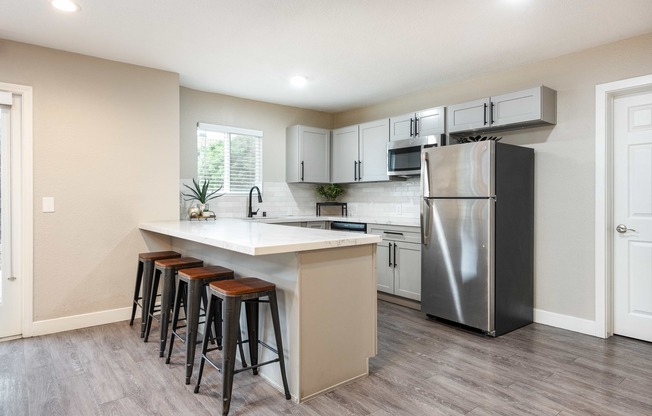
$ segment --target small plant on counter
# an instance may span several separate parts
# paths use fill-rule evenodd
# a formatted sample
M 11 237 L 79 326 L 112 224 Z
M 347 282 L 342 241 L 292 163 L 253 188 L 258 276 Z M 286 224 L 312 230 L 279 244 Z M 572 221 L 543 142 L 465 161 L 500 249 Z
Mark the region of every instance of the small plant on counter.
M 184 200 L 189 201 L 196 200 L 200 205 L 202 211 L 204 211 L 206 203 L 211 200 L 219 197 L 225 194 L 216 194 L 223 188 L 220 185 L 216 190 L 209 192 L 210 180 L 204 180 L 200 186 L 198 181 L 193 178 L 193 187 L 191 187 L 186 184 L 183 185 L 191 191 L 188 193 L 182 193 Z
M 316 189 L 317 194 L 324 198 L 328 201 L 334 201 L 345 192 L 345 188 L 339 184 L 331 184 L 327 186 L 318 186 Z

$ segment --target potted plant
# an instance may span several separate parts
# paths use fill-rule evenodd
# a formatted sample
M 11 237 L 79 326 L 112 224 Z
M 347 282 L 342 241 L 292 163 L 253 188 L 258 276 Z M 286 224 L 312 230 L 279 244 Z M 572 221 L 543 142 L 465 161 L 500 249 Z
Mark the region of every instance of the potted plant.
M 195 200 L 198 202 L 199 214 L 203 215 L 204 212 L 209 212 L 206 208 L 207 202 L 211 200 L 219 197 L 224 194 L 216 194 L 223 188 L 220 185 L 216 190 L 209 192 L 210 180 L 204 180 L 200 186 L 198 181 L 193 178 L 193 188 L 186 184 L 183 185 L 191 191 L 188 193 L 182 193 L 185 201 L 190 201 Z
M 317 194 L 324 198 L 329 202 L 334 201 L 345 192 L 345 188 L 339 184 L 330 184 L 327 186 L 318 186 L 316 189 Z

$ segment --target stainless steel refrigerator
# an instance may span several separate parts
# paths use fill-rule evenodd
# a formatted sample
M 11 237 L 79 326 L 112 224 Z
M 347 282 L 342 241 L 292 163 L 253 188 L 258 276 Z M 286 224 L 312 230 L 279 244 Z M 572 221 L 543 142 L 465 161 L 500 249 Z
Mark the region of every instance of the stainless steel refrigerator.
M 421 176 L 422 287 L 421 308 L 430 318 L 439 318 L 476 328 L 494 337 L 531 323 L 533 318 L 533 225 L 534 203 L 534 154 L 533 149 L 490 141 L 482 141 L 427 149 L 422 151 Z

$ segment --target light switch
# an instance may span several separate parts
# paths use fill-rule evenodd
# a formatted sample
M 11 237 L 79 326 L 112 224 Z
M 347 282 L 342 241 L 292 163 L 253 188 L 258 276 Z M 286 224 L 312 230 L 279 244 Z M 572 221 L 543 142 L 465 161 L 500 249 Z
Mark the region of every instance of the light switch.
M 54 203 L 54 197 L 43 197 L 42 200 L 42 212 L 45 213 L 51 213 L 55 212 Z

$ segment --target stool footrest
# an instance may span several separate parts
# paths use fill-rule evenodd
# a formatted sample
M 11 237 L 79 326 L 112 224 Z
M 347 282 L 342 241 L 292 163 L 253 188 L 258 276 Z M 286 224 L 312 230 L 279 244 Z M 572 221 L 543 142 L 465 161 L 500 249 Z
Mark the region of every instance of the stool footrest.
M 281 359 L 278 358 L 271 360 L 261 363 L 234 370 L 234 374 L 253 369 L 256 369 L 262 366 L 269 364 L 275 363 L 281 361 L 279 360 Z

